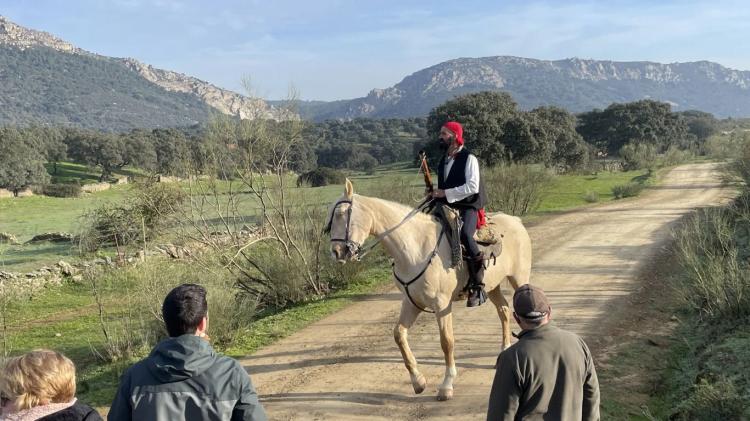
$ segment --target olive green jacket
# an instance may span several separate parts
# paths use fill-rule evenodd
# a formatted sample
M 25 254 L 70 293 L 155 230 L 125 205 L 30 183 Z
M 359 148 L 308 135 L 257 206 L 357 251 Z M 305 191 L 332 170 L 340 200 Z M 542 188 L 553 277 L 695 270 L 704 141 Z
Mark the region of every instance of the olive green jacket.
M 600 420 L 599 407 L 600 401 L 599 386 L 592 356 L 588 347 L 578 335 L 562 330 L 549 323 L 535 329 L 522 331 L 518 336 L 518 342 L 500 354 L 497 361 L 496 372 L 491 392 L 487 417 L 487 421 L 506 420 L 532 421 L 537 420 Z

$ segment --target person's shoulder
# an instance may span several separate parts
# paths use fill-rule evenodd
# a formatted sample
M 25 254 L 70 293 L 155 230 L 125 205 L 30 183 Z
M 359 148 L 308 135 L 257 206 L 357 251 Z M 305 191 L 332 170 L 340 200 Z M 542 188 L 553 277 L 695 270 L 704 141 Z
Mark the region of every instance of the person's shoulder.
M 222 354 L 217 353 L 214 363 L 214 367 L 220 367 L 225 368 L 229 370 L 235 374 L 240 374 L 247 375 L 247 371 L 245 369 L 239 361 L 235 359 Z
M 77 401 L 75 405 L 74 405 L 82 416 L 81 420 L 86 421 L 99 421 L 103 420 L 103 419 L 97 410 L 88 405 L 78 402 Z
M 590 353 L 587 345 L 583 338 L 579 335 L 573 332 L 556 327 L 555 328 L 555 334 L 562 338 L 565 343 L 569 345 L 575 345 L 581 347 L 586 353 Z
M 65 409 L 38 419 L 38 421 L 102 421 L 101 415 L 93 408 L 76 400 L 76 403 Z
M 126 369 L 123 373 L 122 377 L 125 378 L 130 377 L 144 371 L 148 371 L 148 366 L 151 356 L 149 356 L 136 362 Z
M 514 365 L 518 361 L 523 352 L 524 345 L 520 341 L 513 344 L 509 347 L 500 353 L 497 359 L 498 366 L 502 362 L 512 362 Z

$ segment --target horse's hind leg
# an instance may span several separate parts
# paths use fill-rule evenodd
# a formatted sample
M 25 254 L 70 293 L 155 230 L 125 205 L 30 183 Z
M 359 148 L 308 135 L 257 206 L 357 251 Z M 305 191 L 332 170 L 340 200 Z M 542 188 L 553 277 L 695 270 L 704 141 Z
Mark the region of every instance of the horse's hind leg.
M 502 293 L 500 285 L 487 293 L 490 299 L 495 306 L 501 322 L 502 330 L 502 343 L 501 352 L 508 348 L 511 344 L 510 319 L 510 308 L 508 302 Z
M 443 383 L 439 387 L 437 399 L 441 401 L 450 400 L 453 396 L 453 382 L 457 376 L 454 353 L 454 338 L 452 326 L 452 304 L 449 299 L 445 303 L 440 300 L 436 309 L 436 313 L 440 334 L 441 346 L 444 354 L 446 369 Z
M 394 338 L 400 350 L 406 367 L 410 374 L 412 385 L 416 394 L 422 393 L 426 386 L 426 382 L 425 378 L 418 370 L 417 363 L 408 343 L 408 330 L 416 320 L 421 311 L 414 306 L 406 297 L 403 298 L 399 320 L 394 329 Z

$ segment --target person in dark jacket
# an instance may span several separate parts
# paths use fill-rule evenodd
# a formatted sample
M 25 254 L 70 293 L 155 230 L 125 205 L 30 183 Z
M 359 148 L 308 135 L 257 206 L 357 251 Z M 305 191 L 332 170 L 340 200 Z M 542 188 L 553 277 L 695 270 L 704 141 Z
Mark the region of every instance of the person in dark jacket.
M 0 419 L 10 421 L 102 421 L 101 416 L 92 408 L 77 401 L 75 397 L 76 388 L 75 367 L 72 361 L 63 355 L 55 351 L 40 349 L 7 360 L 4 365 L 0 374 Z
M 460 239 L 465 249 L 465 259 L 470 277 L 466 288 L 468 292 L 467 307 L 474 307 L 483 304 L 487 298 L 484 288 L 484 257 L 473 236 L 478 228 L 485 224 L 485 218 L 484 207 L 486 200 L 484 189 L 480 179 L 480 170 L 477 158 L 464 147 L 463 128 L 459 122 L 449 121 L 442 126 L 439 135 L 441 146 L 445 151 L 445 155 L 441 159 L 437 169 L 438 179 L 438 188 L 433 191 L 432 197 L 459 211 L 462 224 Z
M 164 340 L 155 347 L 150 356 L 131 367 L 124 374 L 107 418 L 111 421 L 134 420 L 161 420 L 165 421 L 198 420 L 266 421 L 266 415 L 248 374 L 236 360 L 215 353 L 207 340 L 208 314 L 206 291 L 203 287 L 193 284 L 184 284 L 172 290 L 163 301 L 162 313 L 170 338 Z
M 487 421 L 505 420 L 509 421 L 554 420 L 574 420 L 595 421 L 600 419 L 599 407 L 600 401 L 599 385 L 591 352 L 582 339 L 574 334 L 560 329 L 550 324 L 551 308 L 542 289 L 527 284 L 518 288 L 513 296 L 514 316 L 522 329 L 517 342 L 499 355 L 497 362 L 496 371 L 490 396 Z

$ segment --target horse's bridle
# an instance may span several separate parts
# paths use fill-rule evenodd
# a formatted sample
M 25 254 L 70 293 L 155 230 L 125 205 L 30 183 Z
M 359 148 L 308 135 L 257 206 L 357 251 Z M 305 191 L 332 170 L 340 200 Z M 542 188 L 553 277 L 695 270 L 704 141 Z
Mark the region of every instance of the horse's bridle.
M 362 256 L 358 253 L 362 245 L 350 239 L 350 226 L 353 204 L 352 200 L 341 200 L 334 205 L 334 206 L 330 217 L 323 231 L 325 233 L 330 233 L 334 216 L 337 208 L 343 204 L 349 204 L 349 207 L 346 212 L 346 220 L 344 238 L 331 238 L 330 242 L 343 242 L 347 248 L 349 255 L 354 257 L 355 260 L 360 260 Z
M 343 242 L 346 246 L 349 254 L 355 260 L 359 261 L 387 236 L 398 228 L 415 215 L 430 205 L 433 200 L 428 196 L 423 202 L 404 217 L 401 222 L 377 236 L 373 242 L 365 247 L 357 242 L 352 240 L 350 236 L 350 224 L 353 206 L 353 199 L 344 199 L 337 202 L 333 207 L 330 217 L 323 230 L 324 233 L 330 233 L 334 216 L 337 208 L 343 204 L 349 204 L 346 214 L 346 221 L 344 238 L 331 238 L 330 242 Z

